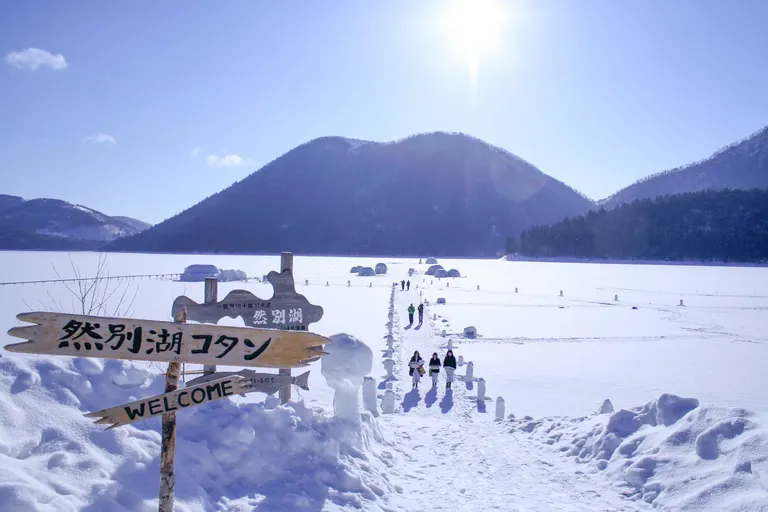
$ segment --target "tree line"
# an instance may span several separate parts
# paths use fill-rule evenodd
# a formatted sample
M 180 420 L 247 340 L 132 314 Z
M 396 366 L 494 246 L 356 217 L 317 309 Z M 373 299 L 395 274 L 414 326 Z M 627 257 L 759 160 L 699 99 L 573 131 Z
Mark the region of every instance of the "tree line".
M 655 260 L 689 260 L 739 262 L 768 262 L 768 190 L 727 190 L 698 192 L 636 200 L 609 210 L 601 208 L 551 225 L 530 227 L 518 236 L 507 237 L 507 253 L 533 257 L 557 257 Z

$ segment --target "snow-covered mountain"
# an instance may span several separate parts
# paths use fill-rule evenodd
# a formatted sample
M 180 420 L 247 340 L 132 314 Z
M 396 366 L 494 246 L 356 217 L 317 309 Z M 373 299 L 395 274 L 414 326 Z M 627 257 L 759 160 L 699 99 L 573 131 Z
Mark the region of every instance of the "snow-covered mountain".
M 27 200 L 16 196 L 0 195 L 0 238 L 3 248 L 35 249 L 68 248 L 79 249 L 97 246 L 120 237 L 136 234 L 146 228 L 146 223 L 125 217 L 111 217 L 85 206 L 72 204 L 61 200 L 44 198 Z
M 398 141 L 382 143 L 335 137 L 318 138 L 295 148 L 239 182 L 166 221 L 134 237 L 121 239 L 110 245 L 116 250 L 172 252 L 216 252 L 247 253 L 278 252 L 287 247 L 304 253 L 327 254 L 412 254 L 491 255 L 504 249 L 506 237 L 532 225 L 546 224 L 587 211 L 594 203 L 522 159 L 475 138 L 462 134 L 437 132 L 415 135 Z
M 674 169 L 649 176 L 619 191 L 599 203 L 606 207 L 612 207 L 639 199 L 706 190 L 768 188 L 768 126 L 742 140 L 722 148 L 707 159 Z

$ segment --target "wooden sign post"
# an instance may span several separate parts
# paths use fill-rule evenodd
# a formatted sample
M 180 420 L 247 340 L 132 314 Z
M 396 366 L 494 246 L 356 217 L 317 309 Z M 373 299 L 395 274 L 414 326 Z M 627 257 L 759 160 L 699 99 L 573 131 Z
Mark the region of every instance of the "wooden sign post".
M 158 512 L 173 512 L 175 497 L 175 473 L 174 469 L 175 459 L 176 429 L 176 417 L 174 411 L 167 411 L 162 415 L 161 434 L 160 484 Z M 166 375 L 165 393 L 170 394 L 176 391 L 178 387 L 181 366 L 179 362 L 169 362 Z M 174 322 L 181 324 L 186 323 L 186 310 L 174 317 Z
M 293 276 L 293 254 L 289 252 L 283 252 L 281 255 L 281 273 L 288 272 Z M 280 403 L 284 405 L 290 401 L 291 397 L 291 386 L 286 386 L 281 388 L 279 394 Z M 280 368 L 278 372 L 280 376 L 286 377 L 291 377 L 291 370 L 286 368 Z
M 207 304 L 214 304 L 218 301 L 217 296 L 218 283 L 216 277 L 209 277 L 205 279 L 204 296 L 204 302 Z M 204 365 L 203 370 L 204 374 L 213 374 L 216 370 L 216 365 Z

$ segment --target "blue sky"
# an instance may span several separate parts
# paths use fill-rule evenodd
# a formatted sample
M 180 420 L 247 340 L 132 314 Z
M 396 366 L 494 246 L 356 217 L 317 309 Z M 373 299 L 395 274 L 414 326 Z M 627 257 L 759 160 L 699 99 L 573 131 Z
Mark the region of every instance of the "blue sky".
M 55 197 L 89 206 L 113 215 L 126 215 L 157 223 L 240 179 L 299 144 L 322 135 L 338 135 L 382 141 L 433 130 L 463 131 L 505 148 L 593 198 L 601 198 L 646 175 L 706 157 L 719 148 L 768 124 L 767 2 L 763 0 L 526 0 L 502 2 L 507 19 L 496 48 L 480 57 L 477 84 L 470 86 L 468 60 L 434 23 L 449 7 L 451 0 L 325 1 L 226 1 L 102 2 L 94 1 L 0 2 L 0 192 L 28 197 Z

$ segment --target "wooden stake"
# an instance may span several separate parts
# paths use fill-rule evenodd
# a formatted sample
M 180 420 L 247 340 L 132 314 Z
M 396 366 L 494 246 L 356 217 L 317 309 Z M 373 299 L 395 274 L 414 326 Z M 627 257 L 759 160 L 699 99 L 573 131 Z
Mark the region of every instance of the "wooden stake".
M 161 437 L 160 486 L 158 512 L 173 512 L 175 485 L 175 474 L 174 470 L 176 435 L 176 420 L 175 411 L 163 415 L 162 420 Z M 178 389 L 181 364 L 173 362 L 168 364 L 165 391 L 167 393 Z M 173 320 L 177 323 L 186 323 L 186 309 Z
M 217 294 L 217 279 L 214 277 L 209 277 L 205 279 L 204 300 L 205 303 L 215 303 L 218 301 Z M 216 365 L 204 365 L 203 370 L 203 374 L 212 374 L 216 372 Z
M 281 255 L 281 272 L 288 270 L 293 274 L 293 254 L 289 252 L 283 252 Z M 283 404 L 287 404 L 291 398 L 291 385 L 287 385 L 280 389 L 279 393 L 280 403 Z M 291 376 L 291 369 L 279 369 L 279 375 L 284 375 Z

